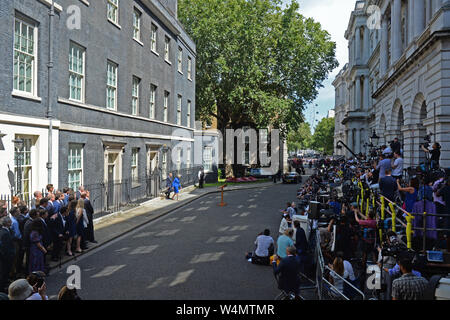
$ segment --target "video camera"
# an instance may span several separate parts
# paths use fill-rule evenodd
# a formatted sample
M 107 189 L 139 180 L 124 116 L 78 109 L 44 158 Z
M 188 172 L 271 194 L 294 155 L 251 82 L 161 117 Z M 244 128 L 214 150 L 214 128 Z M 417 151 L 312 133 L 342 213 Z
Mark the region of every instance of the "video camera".
M 430 133 L 424 137 L 424 141 L 426 142 L 420 145 L 424 147 L 424 148 L 428 149 L 431 143 L 431 138 L 433 135 L 433 133 Z

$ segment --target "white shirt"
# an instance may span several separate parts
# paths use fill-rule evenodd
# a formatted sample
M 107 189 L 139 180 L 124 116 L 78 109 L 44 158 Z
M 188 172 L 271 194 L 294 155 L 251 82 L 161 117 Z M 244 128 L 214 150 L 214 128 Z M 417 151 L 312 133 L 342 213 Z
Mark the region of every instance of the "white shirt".
M 281 221 L 279 231 L 280 234 L 284 234 L 285 230 L 287 230 L 289 228 L 287 220 L 284 217 Z
M 394 162 L 394 167 L 392 171 L 392 176 L 401 176 L 403 171 L 403 162 L 404 162 L 402 158 L 397 158 Z
M 344 260 L 344 275 L 348 275 L 349 279 L 352 281 L 354 281 L 356 279 L 354 273 L 352 266 L 350 262 L 346 260 Z
M 25 300 L 42 300 L 42 298 L 40 294 L 36 292 L 37 293 L 34 293 L 29 297 Z M 46 300 L 48 300 L 48 296 L 46 296 Z
M 270 246 L 270 245 L 274 243 L 274 241 L 272 237 L 263 235 L 261 235 L 257 237 L 255 243 L 257 246 L 256 251 L 255 249 L 255 254 L 260 257 L 267 257 L 269 254 L 268 249 Z

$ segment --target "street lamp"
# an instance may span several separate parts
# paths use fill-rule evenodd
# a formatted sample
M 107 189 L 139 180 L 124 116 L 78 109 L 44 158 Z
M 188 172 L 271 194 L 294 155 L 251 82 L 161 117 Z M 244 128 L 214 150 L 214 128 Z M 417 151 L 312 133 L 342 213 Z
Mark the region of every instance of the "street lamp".
M 22 170 L 21 165 L 23 160 L 22 157 L 24 143 L 23 139 L 18 138 L 11 141 L 14 143 L 16 157 L 15 156 L 17 172 L 16 181 L 16 193 L 20 198 L 22 191 Z
M 376 146 L 378 141 L 378 139 L 381 137 L 378 137 L 375 130 L 373 130 L 373 134 L 371 138 L 369 139 L 371 139 L 371 143 L 375 143 Z M 377 141 L 374 141 L 375 140 Z

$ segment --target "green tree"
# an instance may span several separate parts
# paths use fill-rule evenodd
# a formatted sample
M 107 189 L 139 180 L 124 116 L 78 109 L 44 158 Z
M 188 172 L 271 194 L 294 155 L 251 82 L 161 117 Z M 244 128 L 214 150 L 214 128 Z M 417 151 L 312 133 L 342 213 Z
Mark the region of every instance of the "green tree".
M 197 53 L 196 68 L 196 116 L 198 120 L 207 121 L 212 117 L 217 117 L 219 130 L 244 127 L 263 128 L 269 127 L 282 129 L 284 133 L 297 129 L 303 118 L 302 112 L 306 104 L 315 99 L 321 86 L 328 73 L 338 65 L 335 56 L 335 43 L 331 41 L 329 33 L 321 29 L 321 25 L 308 18 L 303 17 L 298 11 L 300 6 L 294 1 L 283 9 L 281 0 L 179 0 L 179 19 L 196 44 Z
M 312 147 L 316 150 L 323 152 L 329 155 L 333 154 L 334 146 L 334 137 L 335 123 L 334 118 L 323 118 L 318 124 L 312 138 Z
M 287 136 L 288 151 L 292 151 L 303 150 L 310 148 L 312 140 L 311 128 L 310 127 L 309 123 L 305 122 L 300 124 L 297 130 L 289 132 Z

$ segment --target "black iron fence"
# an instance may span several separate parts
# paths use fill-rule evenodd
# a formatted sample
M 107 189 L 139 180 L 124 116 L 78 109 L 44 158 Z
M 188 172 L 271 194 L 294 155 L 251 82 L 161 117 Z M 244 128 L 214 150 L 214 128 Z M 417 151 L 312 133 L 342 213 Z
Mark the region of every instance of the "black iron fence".
M 143 177 L 123 179 L 119 181 L 115 180 L 111 181 L 84 185 L 84 189 L 90 191 L 90 201 L 94 209 L 95 216 L 99 216 L 134 207 L 146 201 L 162 196 L 163 192 L 167 190 L 166 185 L 166 177 L 162 177 L 161 171 L 157 170 L 156 171 Z M 178 176 L 182 187 L 187 187 L 198 183 L 198 174 L 200 167 L 186 168 L 178 170 L 168 171 L 173 173 L 173 177 Z M 11 209 L 12 195 L 0 195 L 0 199 L 6 202 L 8 209 Z M 20 199 L 25 201 L 30 208 L 32 205 L 32 199 Z

